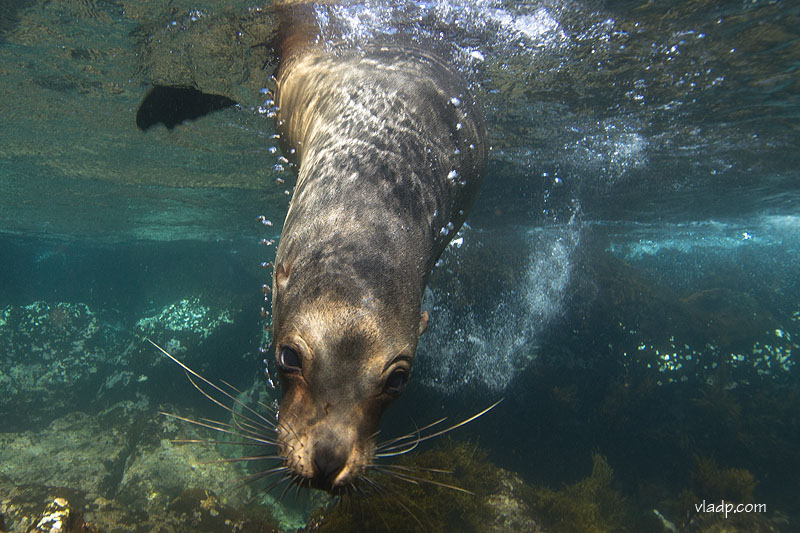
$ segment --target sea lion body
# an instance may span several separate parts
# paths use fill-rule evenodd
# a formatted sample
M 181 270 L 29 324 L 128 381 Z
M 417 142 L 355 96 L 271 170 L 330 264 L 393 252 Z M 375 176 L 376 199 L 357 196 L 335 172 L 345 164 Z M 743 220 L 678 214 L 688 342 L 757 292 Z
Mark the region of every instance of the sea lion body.
M 459 229 L 477 193 L 486 166 L 487 146 L 481 110 L 455 71 L 441 59 L 426 50 L 394 43 L 327 50 L 310 39 L 300 42 L 295 34 L 287 38 L 277 77 L 277 125 L 284 151 L 298 169 L 298 179 L 278 245 L 273 282 L 273 339 L 283 395 L 279 412 L 278 441 L 291 475 L 298 483 L 335 492 L 357 482 L 373 459 L 376 433 L 381 414 L 403 389 L 408 378 L 419 337 L 427 325 L 427 313 L 420 313 L 422 296 L 430 272 L 446 245 Z

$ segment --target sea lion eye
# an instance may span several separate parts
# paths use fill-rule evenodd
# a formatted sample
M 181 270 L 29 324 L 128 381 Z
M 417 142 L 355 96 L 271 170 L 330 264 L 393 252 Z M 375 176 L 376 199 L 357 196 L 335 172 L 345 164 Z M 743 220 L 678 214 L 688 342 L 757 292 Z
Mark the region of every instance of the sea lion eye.
M 301 362 L 298 353 L 290 347 L 284 346 L 281 349 L 277 359 L 278 367 L 281 371 L 288 373 L 297 373 L 301 372 Z
M 387 379 L 384 385 L 384 393 L 395 396 L 400 394 L 404 389 L 408 379 L 408 373 L 402 369 L 395 369 Z

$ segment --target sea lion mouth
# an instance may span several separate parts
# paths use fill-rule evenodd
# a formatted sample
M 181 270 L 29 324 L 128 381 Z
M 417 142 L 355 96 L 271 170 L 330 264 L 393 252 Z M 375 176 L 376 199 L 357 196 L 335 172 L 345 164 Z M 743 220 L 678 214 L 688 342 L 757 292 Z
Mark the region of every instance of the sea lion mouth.
M 307 478 L 295 482 L 302 487 L 307 486 L 314 489 L 324 491 L 334 496 L 341 496 L 350 493 L 356 485 L 355 481 L 340 485 L 334 485 L 332 481 L 328 479 L 321 480 L 318 478 Z

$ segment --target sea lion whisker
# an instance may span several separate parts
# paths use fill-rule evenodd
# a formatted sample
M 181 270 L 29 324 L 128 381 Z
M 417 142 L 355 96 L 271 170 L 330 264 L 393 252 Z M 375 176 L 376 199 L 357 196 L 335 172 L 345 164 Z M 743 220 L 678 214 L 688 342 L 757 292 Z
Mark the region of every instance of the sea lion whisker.
M 234 415 L 234 419 L 232 423 L 219 421 L 219 420 L 212 419 L 205 417 L 200 417 L 198 420 L 211 424 L 215 424 L 217 427 L 239 431 L 252 435 L 263 437 L 263 429 L 273 433 L 272 429 L 253 425 L 248 423 L 243 423 L 237 420 Z
M 299 440 L 299 436 L 298 434 L 288 422 L 279 422 L 275 432 L 277 432 L 281 429 L 294 436 L 295 439 Z
M 378 458 L 384 458 L 397 456 L 406 454 L 414 450 L 418 446 L 421 441 L 420 438 L 411 445 L 404 449 L 401 449 L 397 451 L 381 453 L 377 453 L 374 455 Z
M 293 503 L 296 503 L 300 491 L 302 487 L 302 481 L 299 483 L 295 483 L 295 489 L 293 499 Z
M 362 475 L 358 479 L 362 481 L 366 486 L 368 488 L 375 491 L 380 493 L 383 489 L 377 481 L 366 476 Z
M 392 446 L 385 448 L 381 450 L 376 449 L 376 457 L 383 458 L 395 456 L 404 454 L 414 450 L 418 445 L 420 441 L 418 433 L 415 441 L 409 445 L 409 443 L 396 444 Z M 404 445 L 407 448 L 403 448 Z
M 275 408 L 259 400 L 256 403 L 267 411 L 273 415 L 276 415 L 277 413 Z M 238 394 L 243 394 L 241 390 L 229 383 L 224 379 L 220 379 L 220 382 L 224 384 Z M 265 418 L 259 414 L 259 418 Z M 272 424 L 272 421 L 268 421 L 268 422 Z M 258 410 L 253 412 L 258 413 Z
M 366 493 L 361 485 L 362 485 L 363 476 L 359 476 L 356 480 L 356 483 L 353 483 L 352 486 L 355 492 L 357 492 L 359 496 L 365 496 Z
M 397 447 L 398 448 L 406 445 L 405 443 L 401 444 L 402 441 L 418 437 L 421 432 L 431 428 L 447 420 L 446 416 L 427 425 L 417 429 L 402 436 L 391 439 L 379 444 L 376 449 L 381 450 L 385 450 L 391 446 L 393 448 Z
M 384 469 L 380 467 L 376 467 L 375 470 L 395 478 L 417 485 L 424 483 L 430 484 L 472 495 L 476 494 L 475 493 L 457 486 L 437 481 L 401 473 Z
M 265 428 L 271 429 L 275 429 L 275 424 L 271 421 L 249 407 L 232 395 L 217 387 L 217 389 L 228 398 L 233 400 L 234 404 L 238 404 L 255 415 L 259 419 L 263 421 L 263 425 L 244 414 L 236 412 L 232 406 L 226 405 L 210 395 L 197 384 L 187 372 L 187 378 L 197 390 L 198 390 L 208 399 L 232 414 L 235 420 L 237 416 L 248 420 L 255 424 L 258 424 Z
M 403 496 L 390 488 L 381 485 L 374 480 L 364 477 L 365 481 L 366 481 L 381 494 L 387 494 L 394 497 L 394 502 L 401 506 L 423 529 L 426 529 L 424 525 L 414 513 L 402 501 Z M 420 510 L 424 512 L 421 508 L 412 501 L 410 503 Z
M 420 484 L 419 482 L 409 478 L 405 477 L 401 474 L 396 472 L 390 471 L 385 471 L 379 467 L 375 467 L 374 470 L 391 477 L 404 480 L 416 485 Z
M 258 472 L 235 479 L 236 484 L 230 488 L 231 491 L 235 491 L 243 488 L 244 487 L 261 479 L 269 477 L 289 468 L 284 466 L 280 466 L 267 470 Z M 252 500 L 255 496 L 255 494 L 248 499 L 248 502 Z
M 259 413 L 242 402 L 232 395 L 198 373 L 193 370 L 150 339 L 146 337 L 146 340 L 162 353 L 182 368 L 186 373 L 196 377 L 220 393 L 234 402 L 234 404 L 239 405 L 265 423 L 273 428 L 275 427 L 274 423 L 269 420 Z M 224 404 L 209 394 L 199 386 L 189 376 L 189 380 L 195 388 L 201 392 L 207 398 L 214 403 L 227 410 L 232 411 L 231 407 Z
M 275 446 L 275 442 L 261 437 L 247 435 L 223 428 L 218 427 L 195 420 L 170 413 L 164 412 L 158 412 L 164 416 L 178 419 L 188 423 L 214 430 L 223 433 L 229 434 L 255 442 L 266 445 Z
M 209 445 L 228 445 L 251 446 L 257 446 L 262 447 L 266 444 L 259 442 L 231 441 L 204 439 L 171 439 L 169 443 L 178 444 L 186 444 Z
M 265 488 L 263 492 L 265 493 L 269 493 L 282 483 L 291 479 L 289 473 L 285 473 L 285 474 Z M 288 471 L 288 466 L 284 469 Z M 266 475 L 261 477 L 267 477 Z
M 291 479 L 291 482 L 286 485 L 282 491 L 278 499 L 279 502 L 282 502 L 284 497 L 289 489 L 293 486 L 291 485 L 297 485 L 299 476 L 297 474 L 293 474 L 290 479 Z
M 218 380 L 226 386 L 238 394 L 242 394 L 242 391 L 227 381 L 223 379 Z
M 247 417 L 242 417 L 235 413 L 232 413 L 232 422 L 228 425 L 234 429 L 240 430 L 249 434 L 260 436 L 264 436 L 265 431 L 271 435 L 276 433 L 275 428 L 259 424 L 257 421 L 250 421 Z
M 238 394 L 243 394 L 242 391 L 235 386 L 223 379 L 219 381 L 228 387 Z M 257 403 L 273 415 L 276 414 L 276 409 L 260 401 L 257 401 Z M 264 417 L 258 416 L 262 419 Z
M 276 424 L 277 422 L 277 409 L 259 400 L 255 403 L 258 405 L 262 407 L 266 410 L 272 413 L 276 418 Z
M 282 456 L 266 455 L 260 456 L 249 456 L 230 458 L 219 459 L 215 460 L 201 461 L 193 464 L 219 464 L 241 462 L 255 461 L 272 460 L 279 460 L 283 459 Z
M 392 529 L 389 524 L 386 520 L 386 518 L 383 513 L 383 510 L 379 508 L 378 511 L 378 516 L 381 520 L 386 531 L 391 531 Z M 360 500 L 358 500 L 359 504 L 358 507 L 361 512 L 361 519 L 364 520 L 364 505 L 362 505 Z M 375 493 L 382 494 L 379 490 L 375 489 Z
M 237 482 L 241 483 L 237 486 L 243 486 L 250 483 L 287 471 L 288 467 L 284 465 L 280 465 L 269 469 L 253 473 L 236 479 Z M 288 474 L 289 473 L 284 473 L 281 479 L 287 478 Z
M 414 447 L 420 443 L 440 436 L 463 426 L 477 419 L 491 410 L 504 400 L 501 397 L 501 399 L 474 415 L 447 428 L 425 436 L 420 436 L 415 443 Z M 376 454 L 376 456 L 381 457 L 391 456 L 392 454 L 387 455 L 385 454 Z M 392 449 L 397 446 L 393 446 L 388 449 Z M 406 453 L 411 450 L 408 450 L 402 453 Z M 400 453 L 396 453 L 393 455 L 399 455 Z
M 207 424 L 206 427 L 219 431 L 229 433 L 244 438 L 255 438 L 260 439 L 261 442 L 265 441 L 269 441 L 274 445 L 276 445 L 276 441 L 271 441 L 267 435 L 257 428 L 252 430 L 245 427 L 239 424 L 232 424 L 202 417 L 198 419 L 198 421 Z
M 389 464 L 370 464 L 366 466 L 370 468 L 393 469 L 406 471 L 417 472 L 427 472 L 445 474 L 453 474 L 454 471 L 432 468 L 421 467 L 413 466 L 397 465 Z

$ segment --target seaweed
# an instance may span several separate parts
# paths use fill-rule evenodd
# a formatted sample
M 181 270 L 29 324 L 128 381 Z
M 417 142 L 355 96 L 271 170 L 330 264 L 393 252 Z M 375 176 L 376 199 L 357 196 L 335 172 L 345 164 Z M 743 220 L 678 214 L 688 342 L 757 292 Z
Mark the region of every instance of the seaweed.
M 753 532 L 757 533 L 778 531 L 777 527 L 766 517 L 766 506 L 762 509 L 755 508 L 745 512 L 734 512 L 738 504 L 751 504 L 755 502 L 755 489 L 758 483 L 752 473 L 745 468 L 720 467 L 714 459 L 706 457 L 695 457 L 695 463 L 691 478 L 692 488 L 683 490 L 678 496 L 676 506 L 683 519 L 679 530 L 683 532 L 723 533 Z M 780 520 L 780 513 L 771 512 L 772 517 Z
M 526 499 L 541 518 L 548 531 L 559 532 L 576 532 L 587 533 L 617 531 L 629 531 L 633 518 L 625 499 L 613 486 L 614 473 L 604 456 L 598 453 L 592 453 L 593 465 L 591 475 L 559 490 L 543 487 L 527 487 Z
M 754 490 L 758 483 L 751 472 L 746 469 L 738 468 L 720 468 L 713 459 L 696 457 L 695 462 L 695 468 L 692 474 L 693 489 L 705 499 L 710 500 L 724 500 L 736 502 L 754 502 Z
M 485 531 L 495 513 L 488 497 L 498 491 L 507 474 L 487 460 L 487 453 L 474 444 L 461 443 L 448 440 L 433 449 L 398 461 L 395 465 L 416 470 L 411 475 L 420 480 L 415 482 L 385 475 L 372 478 L 377 488 L 367 494 L 344 497 L 331 509 L 317 511 L 312 517 L 307 531 L 324 532 L 353 531 L 429 532 L 472 531 Z M 469 493 L 429 482 L 449 484 L 471 492 Z M 398 470 L 402 475 L 410 470 Z M 430 470 L 445 470 L 450 474 Z

